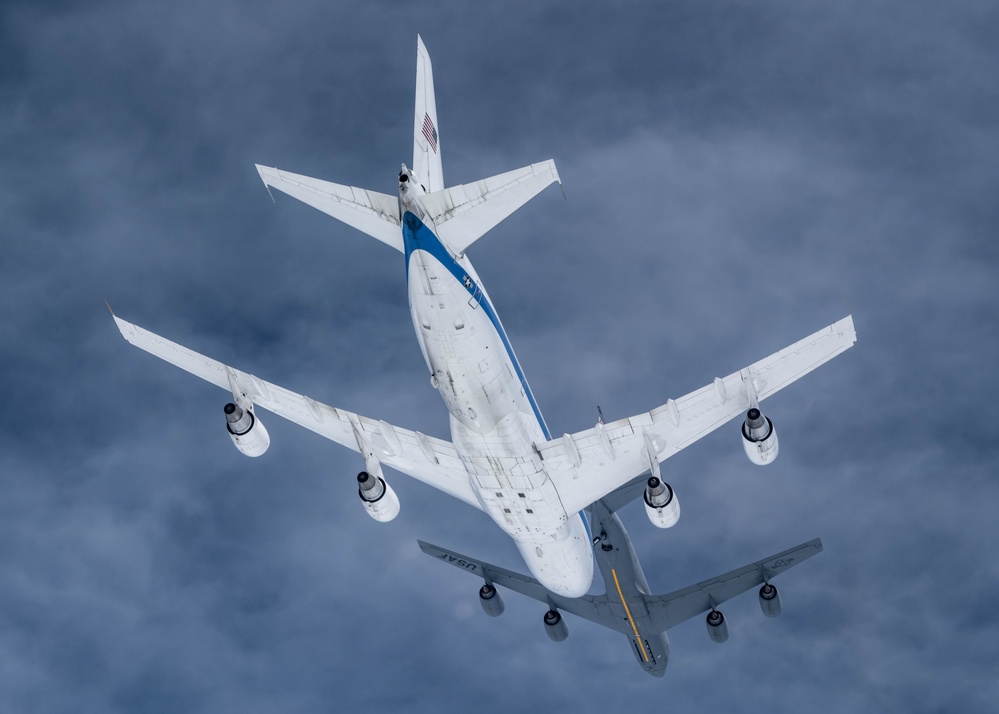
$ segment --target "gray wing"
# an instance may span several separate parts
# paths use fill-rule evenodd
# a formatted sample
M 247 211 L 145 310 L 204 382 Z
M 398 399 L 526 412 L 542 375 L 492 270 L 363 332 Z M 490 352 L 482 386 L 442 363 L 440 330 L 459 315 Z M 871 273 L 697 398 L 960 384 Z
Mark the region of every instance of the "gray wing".
M 599 500 L 609 512 L 615 512 L 632 501 L 636 499 L 644 493 L 650 472 L 646 472 L 636 477 L 631 481 L 609 493 Z M 591 510 L 594 504 L 590 504 L 587 508 Z
M 716 577 L 668 594 L 645 598 L 655 631 L 663 631 L 705 612 L 730 599 L 766 581 L 822 551 L 821 539 L 815 539 L 795 547 Z
M 626 622 L 615 616 L 605 595 L 595 596 L 587 595 L 574 599 L 561 596 L 550 592 L 535 579 L 422 541 L 417 541 L 421 549 L 425 553 L 495 585 L 499 585 L 546 604 L 621 633 L 630 634 Z

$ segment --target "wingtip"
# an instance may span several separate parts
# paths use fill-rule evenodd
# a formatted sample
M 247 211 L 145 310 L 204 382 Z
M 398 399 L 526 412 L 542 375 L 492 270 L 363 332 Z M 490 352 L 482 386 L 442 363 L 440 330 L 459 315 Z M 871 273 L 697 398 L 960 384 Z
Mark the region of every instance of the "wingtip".
M 129 333 L 134 333 L 135 329 L 135 326 L 119 317 L 112 310 L 111 314 L 116 326 L 123 337 L 129 342 Z M 111 310 L 110 305 L 108 305 L 109 310 Z
M 277 171 L 276 168 L 266 167 L 262 165 L 254 164 L 262 181 L 273 203 L 276 203 L 266 176 L 264 171 Z
M 132 327 L 132 325 L 115 314 L 106 298 L 105 303 L 117 327 L 124 337 L 127 328 Z
M 848 335 L 851 337 L 853 343 L 857 343 L 857 334 L 852 314 L 849 314 L 839 321 L 841 328 L 841 333 Z
M 558 184 L 564 200 L 566 200 L 566 195 L 561 177 L 560 176 L 554 159 L 549 159 L 548 163 L 555 180 Z

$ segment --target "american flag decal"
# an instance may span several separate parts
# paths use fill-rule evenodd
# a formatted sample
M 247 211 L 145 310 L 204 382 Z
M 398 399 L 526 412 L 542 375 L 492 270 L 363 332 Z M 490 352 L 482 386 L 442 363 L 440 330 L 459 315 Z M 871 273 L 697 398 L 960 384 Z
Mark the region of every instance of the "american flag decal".
M 425 114 L 422 130 L 424 136 L 435 153 L 437 153 L 437 148 L 438 134 L 429 115 Z

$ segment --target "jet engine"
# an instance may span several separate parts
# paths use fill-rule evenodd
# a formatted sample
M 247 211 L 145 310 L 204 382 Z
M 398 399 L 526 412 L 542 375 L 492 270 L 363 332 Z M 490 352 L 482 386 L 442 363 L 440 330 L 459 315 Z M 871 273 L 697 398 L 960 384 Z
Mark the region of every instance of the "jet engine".
M 645 507 L 648 517 L 653 524 L 660 528 L 669 528 L 676 524 L 680 516 L 680 510 L 678 499 L 670 486 L 655 476 L 651 476 L 648 481 L 644 494 Z
M 728 625 L 722 613 L 713 608 L 708 614 L 706 620 L 707 630 L 710 637 L 715 643 L 723 643 L 728 639 L 729 635 Z
M 239 451 L 247 456 L 254 457 L 260 456 L 267 451 L 270 443 L 269 435 L 263 424 L 249 409 L 245 410 L 233 403 L 227 403 L 224 408 L 227 424 L 227 429 L 233 442 Z
M 764 615 L 771 618 L 779 616 L 782 610 L 780 595 L 776 587 L 768 582 L 763 585 L 759 591 L 759 602 Z
M 369 515 L 377 521 L 382 522 L 388 522 L 395 518 L 400 510 L 399 498 L 383 478 L 371 475 L 366 471 L 362 471 L 357 476 L 358 488 L 358 494 Z
M 502 599 L 497 589 L 490 583 L 486 583 L 479 589 L 479 596 L 480 604 L 487 615 L 491 617 L 499 617 L 504 611 L 505 607 Z
M 759 408 L 754 407 L 749 409 L 742 427 L 743 445 L 748 458 L 753 463 L 757 465 L 765 465 L 776 459 L 779 449 L 777 434 L 772 421 L 761 412 Z
M 563 642 L 568 636 L 568 628 L 563 618 L 557 610 L 552 609 L 545 613 L 544 618 L 544 622 L 546 633 L 551 640 L 555 642 Z

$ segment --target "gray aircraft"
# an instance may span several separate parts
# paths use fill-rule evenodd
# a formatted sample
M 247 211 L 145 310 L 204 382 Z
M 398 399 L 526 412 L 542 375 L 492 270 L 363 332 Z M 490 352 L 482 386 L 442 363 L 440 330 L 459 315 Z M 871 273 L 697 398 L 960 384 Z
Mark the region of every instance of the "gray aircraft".
M 648 507 L 654 503 L 656 494 L 664 484 L 653 475 L 647 481 L 642 477 L 598 500 L 589 507 L 594 551 L 607 591 L 601 595 L 570 598 L 550 592 L 534 579 L 419 540 L 423 552 L 485 580 L 479 592 L 480 603 L 487 615 L 495 617 L 503 613 L 504 605 L 496 586 L 500 585 L 546 604 L 549 608 L 544 617 L 545 631 L 553 641 L 562 642 L 568 637 L 568 627 L 560 611 L 568 612 L 624 634 L 640 666 L 656 678 L 664 675 L 670 651 L 666 630 L 705 612 L 708 634 L 713 641 L 721 643 L 728 639 L 728 624 L 717 606 L 760 584 L 759 600 L 762 611 L 767 617 L 776 617 L 781 611 L 780 595 L 770 579 L 822 551 L 821 541 L 816 539 L 716 577 L 664 595 L 653 595 L 626 530 L 615 511 L 642 494 Z

